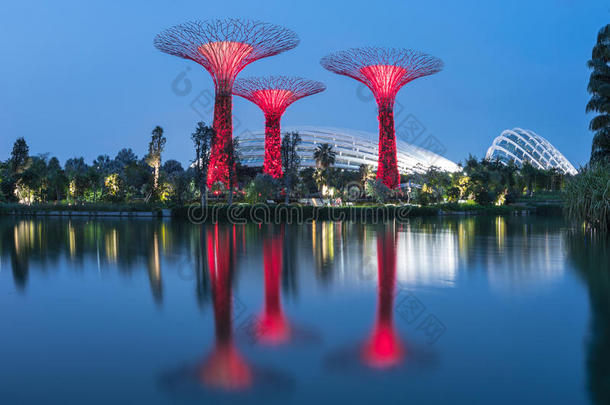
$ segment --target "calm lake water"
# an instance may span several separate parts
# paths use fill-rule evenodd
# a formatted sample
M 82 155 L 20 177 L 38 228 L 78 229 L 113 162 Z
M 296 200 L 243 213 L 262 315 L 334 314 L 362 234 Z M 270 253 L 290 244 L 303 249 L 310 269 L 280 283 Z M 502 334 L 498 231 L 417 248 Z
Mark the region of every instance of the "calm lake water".
M 605 404 L 610 402 L 610 247 L 607 241 L 595 240 L 571 231 L 563 220 L 528 217 L 486 217 L 414 219 L 402 224 L 371 225 L 322 222 L 305 225 L 223 225 L 201 226 L 179 221 L 132 221 L 5 218 L 0 218 L 0 403 L 106 404 L 111 403 L 323 403 L 500 404 Z

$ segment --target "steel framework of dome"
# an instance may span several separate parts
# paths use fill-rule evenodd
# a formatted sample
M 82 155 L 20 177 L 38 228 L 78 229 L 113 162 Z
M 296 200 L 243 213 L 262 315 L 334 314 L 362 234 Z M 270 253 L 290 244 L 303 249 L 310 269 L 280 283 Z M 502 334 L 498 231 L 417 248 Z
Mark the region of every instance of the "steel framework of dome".
M 297 150 L 301 158 L 301 167 L 317 167 L 313 155 L 314 151 L 318 145 L 325 143 L 330 144 L 336 153 L 336 161 L 333 167 L 350 170 L 358 170 L 362 164 L 371 166 L 376 169 L 378 164 L 378 144 L 375 134 L 361 131 L 335 128 L 306 126 L 285 127 L 284 132 L 298 131 L 302 140 Z M 398 140 L 397 145 L 397 165 L 400 173 L 422 173 L 432 166 L 437 167 L 441 170 L 452 172 L 460 170 L 458 165 L 440 155 L 426 149 Z M 239 137 L 240 159 L 242 164 L 252 167 L 262 167 L 264 162 L 265 146 L 265 135 L 263 131 L 241 133 Z
M 494 139 L 486 154 L 486 159 L 492 160 L 497 159 L 506 164 L 513 160 L 518 165 L 522 165 L 523 161 L 528 161 L 534 166 L 540 169 L 548 169 L 555 168 L 566 174 L 574 175 L 578 172 L 571 163 L 546 139 L 532 131 L 520 128 L 515 128 L 511 130 L 504 130 L 499 136 Z

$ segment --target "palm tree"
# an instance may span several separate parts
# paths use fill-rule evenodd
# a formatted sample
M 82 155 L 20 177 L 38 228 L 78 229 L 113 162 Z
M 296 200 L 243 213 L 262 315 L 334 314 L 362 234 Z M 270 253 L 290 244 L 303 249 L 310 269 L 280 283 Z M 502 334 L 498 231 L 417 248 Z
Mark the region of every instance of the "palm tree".
M 372 179 L 374 176 L 373 170 L 371 166 L 365 164 L 361 164 L 359 167 L 359 172 L 360 180 L 363 185 L 370 179 Z
M 600 113 L 590 121 L 590 130 L 595 132 L 593 140 L 591 155 L 591 163 L 597 162 L 610 161 L 610 65 L 610 23 L 599 31 L 598 35 L 597 42 L 592 51 L 592 58 L 588 62 L 588 67 L 593 70 L 590 76 L 588 91 L 592 96 L 586 107 L 586 112 L 595 112 Z
M 336 153 L 328 142 L 317 146 L 314 152 L 313 156 L 316 162 L 317 169 L 315 174 L 316 182 L 320 188 L 321 187 L 322 195 L 326 196 L 328 193 L 328 186 L 330 174 L 329 168 L 335 163 Z
M 331 145 L 327 143 L 325 143 L 317 146 L 314 152 L 313 156 L 316 162 L 316 166 L 324 170 L 328 168 L 334 164 L 336 159 L 336 153 L 333 149 Z

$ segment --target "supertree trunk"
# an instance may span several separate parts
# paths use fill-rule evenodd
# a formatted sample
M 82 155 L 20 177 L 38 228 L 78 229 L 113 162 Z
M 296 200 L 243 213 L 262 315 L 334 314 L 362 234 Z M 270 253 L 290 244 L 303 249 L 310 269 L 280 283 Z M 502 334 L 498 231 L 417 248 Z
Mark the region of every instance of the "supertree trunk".
M 216 91 L 213 127 L 216 132 L 216 136 L 215 141 L 212 147 L 212 151 L 210 159 L 210 167 L 207 182 L 209 187 L 219 181 L 225 184 L 228 184 L 229 169 L 227 165 L 227 159 L 225 151 L 227 146 L 232 140 L 232 98 L 231 91 Z
M 379 152 L 377 178 L 381 180 L 385 185 L 391 189 L 397 188 L 400 183 L 400 177 L 397 165 L 397 154 L 395 132 L 394 124 L 393 107 L 390 103 L 384 103 L 379 106 L 378 116 L 379 124 Z
M 266 114 L 265 137 L 265 151 L 263 172 L 275 178 L 282 178 L 281 141 L 281 136 L 280 125 L 281 115 L 275 114 Z

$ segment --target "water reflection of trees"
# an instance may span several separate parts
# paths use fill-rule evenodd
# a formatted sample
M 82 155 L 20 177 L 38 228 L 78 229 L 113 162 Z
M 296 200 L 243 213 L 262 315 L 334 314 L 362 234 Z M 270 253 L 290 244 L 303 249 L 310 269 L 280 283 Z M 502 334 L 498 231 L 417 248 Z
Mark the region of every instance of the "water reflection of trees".
M 565 240 L 569 259 L 571 263 L 577 270 L 587 285 L 591 309 L 590 332 L 589 339 L 587 343 L 587 360 L 588 388 L 594 404 L 606 404 L 610 403 L 610 356 L 610 238 L 587 235 L 577 232 L 566 234 Z
M 4 218 L 0 225 L 3 257 L 10 261 L 16 286 L 22 290 L 26 287 L 33 267 L 37 271 L 55 271 L 63 256 L 73 271 L 87 271 L 84 262 L 97 264 L 98 272 L 112 268 L 127 276 L 146 268 L 152 294 L 157 303 L 163 302 L 164 271 L 176 271 L 194 281 L 197 300 L 201 306 L 209 300 L 209 284 L 203 269 L 205 253 L 201 247 L 202 228 L 183 221 L 128 221 L 72 219 L 23 219 L 11 220 Z M 513 217 L 416 218 L 397 225 L 397 281 L 419 284 L 451 284 L 459 271 L 486 271 L 491 284 L 503 288 L 547 279 L 560 274 L 563 269 L 563 258 L 557 255 L 557 247 L 563 243 L 557 232 L 557 223 L 544 219 Z M 298 293 L 298 269 L 311 268 L 321 284 L 328 284 L 341 280 L 352 281 L 371 280 L 377 276 L 375 269 L 376 236 L 373 225 L 344 222 L 316 222 L 308 226 L 284 225 L 283 271 L 281 282 L 284 293 L 290 298 Z M 232 225 L 237 255 L 261 255 L 263 236 L 259 224 Z
M 452 285 L 458 271 L 486 271 L 491 284 L 502 288 L 549 280 L 563 272 L 563 258 L 556 255 L 557 250 L 561 251 L 562 240 L 557 230 L 559 220 L 531 217 L 455 217 L 412 219 L 403 223 L 397 223 L 397 281 L 419 284 Z M 318 221 L 311 225 L 311 235 L 303 235 L 304 241 L 311 240 L 311 248 L 316 276 L 321 283 L 326 284 L 339 280 L 352 280 L 373 279 L 375 275 L 373 263 L 376 249 L 374 225 Z
M 199 228 L 183 222 L 153 221 L 90 221 L 83 219 L 27 219 L 5 220 L 0 223 L 0 233 L 3 249 L 1 254 L 9 259 L 12 267 L 16 286 L 22 289 L 26 287 L 31 267 L 41 272 L 57 271 L 62 258 L 68 259 L 68 267 L 74 271 L 86 271 L 85 262 L 97 263 L 97 270 L 102 271 L 108 268 L 116 268 L 120 273 L 127 275 L 144 266 L 147 270 L 153 296 L 157 302 L 161 302 L 163 297 L 162 263 L 167 263 L 173 267 L 189 266 L 190 259 L 194 258 L 199 270 L 196 274 L 201 277 L 201 256 Z M 198 289 L 205 285 L 205 279 L 198 278 Z M 200 291 L 200 296 L 206 296 L 205 291 Z

